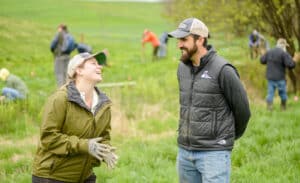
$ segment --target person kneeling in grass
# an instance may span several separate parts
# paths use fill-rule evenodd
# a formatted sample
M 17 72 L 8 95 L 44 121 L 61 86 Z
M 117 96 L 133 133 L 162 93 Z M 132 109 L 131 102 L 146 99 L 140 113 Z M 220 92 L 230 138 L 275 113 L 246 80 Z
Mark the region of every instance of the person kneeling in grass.
M 5 87 L 2 89 L 0 98 L 0 102 L 14 101 L 20 99 L 24 99 L 26 98 L 28 93 L 28 89 L 24 81 L 17 76 L 13 74 L 10 73 L 8 69 L 4 68 L 3 67 L 0 71 L 0 79 L 5 82 Z

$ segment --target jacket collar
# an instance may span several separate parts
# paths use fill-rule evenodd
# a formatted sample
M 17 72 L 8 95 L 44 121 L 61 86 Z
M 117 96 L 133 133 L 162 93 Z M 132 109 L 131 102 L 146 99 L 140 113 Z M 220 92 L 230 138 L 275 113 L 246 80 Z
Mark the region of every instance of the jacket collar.
M 70 102 L 73 102 L 84 108 L 89 111 L 91 111 L 87 106 L 83 100 L 82 99 L 80 93 L 76 87 L 74 81 L 72 81 L 66 86 L 67 90 L 67 97 Z M 95 114 L 102 108 L 104 104 L 109 103 L 111 103 L 111 100 L 103 93 L 96 87 L 95 86 L 95 90 L 98 96 L 98 103 L 96 106 Z
M 200 66 L 196 68 L 197 67 L 193 67 L 192 62 L 190 61 L 186 63 L 191 69 L 191 72 L 194 74 L 198 73 L 201 69 L 205 67 L 210 60 L 211 60 L 214 55 L 216 55 L 216 52 L 214 48 L 212 47 L 214 46 L 208 45 L 207 48 L 208 52 L 202 57 L 200 59 Z
M 202 57 L 200 59 L 200 63 L 204 65 L 208 63 L 209 59 L 210 61 L 211 59 L 216 53 L 215 49 L 210 45 L 208 45 L 207 48 L 208 52 Z

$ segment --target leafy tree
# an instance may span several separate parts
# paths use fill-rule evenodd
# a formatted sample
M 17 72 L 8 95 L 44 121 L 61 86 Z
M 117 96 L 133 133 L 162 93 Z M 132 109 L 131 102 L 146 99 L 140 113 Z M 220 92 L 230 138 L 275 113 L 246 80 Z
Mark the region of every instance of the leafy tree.
M 211 29 L 224 30 L 233 32 L 237 35 L 242 35 L 254 28 L 270 33 L 276 39 L 281 37 L 286 38 L 290 46 L 288 50 L 292 56 L 296 50 L 296 48 L 292 38 L 297 39 L 298 43 L 298 50 L 300 47 L 300 0 L 242 0 L 244 1 L 238 0 L 166 0 L 166 17 L 168 17 L 177 23 L 183 19 L 189 17 L 196 17 L 204 21 Z
M 242 35 L 247 32 L 250 27 L 259 27 L 257 26 L 263 23 L 252 20 L 258 20 L 254 17 L 257 17 L 259 12 L 256 4 L 249 0 L 244 1 L 236 0 L 173 0 L 167 0 L 166 7 L 166 17 L 168 17 L 172 20 L 176 22 L 182 21 L 183 18 L 192 17 L 196 17 L 200 19 L 208 25 L 210 29 L 217 31 L 224 31 L 233 32 L 238 35 Z
M 292 56 L 296 51 L 296 45 L 293 43 L 296 38 L 298 50 L 300 49 L 300 0 L 242 0 L 244 1 L 238 0 L 166 0 L 166 16 L 178 23 L 180 21 L 184 18 L 191 17 L 196 17 L 204 21 L 208 26 L 211 29 L 227 31 L 235 33 L 237 36 L 242 35 L 254 28 L 258 29 L 261 32 L 268 32 L 274 39 L 285 38 L 290 46 L 286 49 Z M 296 72 L 290 71 L 288 73 L 292 83 L 294 93 L 298 92 L 297 91 L 296 83 L 297 84 L 296 78 L 300 78 L 300 70 L 298 66 Z
M 300 46 L 300 25 L 299 27 L 300 19 L 300 0 L 256 0 L 257 7 L 260 7 L 262 17 L 264 21 L 268 23 L 270 29 L 272 32 L 272 36 L 277 39 L 282 37 L 286 39 L 290 47 L 287 47 L 287 51 L 293 56 L 296 50 L 293 37 L 296 37 L 298 44 L 298 50 Z M 290 79 L 293 87 L 293 91 L 296 95 L 297 89 L 297 85 L 298 83 L 296 78 L 300 78 L 300 70 L 298 69 L 294 72 L 293 70 L 289 70 L 288 73 Z
M 282 37 L 286 39 L 289 44 L 288 51 L 292 56 L 296 50 L 294 44 L 293 37 L 295 36 L 298 40 L 298 46 L 300 43 L 300 32 L 299 28 L 300 12 L 299 14 L 300 8 L 300 0 L 256 0 L 257 7 L 260 7 L 262 17 L 264 21 L 268 23 L 270 30 L 272 30 L 272 36 L 277 39 Z

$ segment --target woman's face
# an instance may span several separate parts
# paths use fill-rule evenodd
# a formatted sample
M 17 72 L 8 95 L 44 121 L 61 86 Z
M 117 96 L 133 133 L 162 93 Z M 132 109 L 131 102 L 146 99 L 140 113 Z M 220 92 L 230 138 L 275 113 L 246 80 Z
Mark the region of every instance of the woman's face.
M 78 73 L 84 80 L 97 83 L 101 81 L 102 81 L 102 66 L 98 64 L 97 60 L 94 58 L 92 58 L 84 62 L 83 66 L 78 68 Z

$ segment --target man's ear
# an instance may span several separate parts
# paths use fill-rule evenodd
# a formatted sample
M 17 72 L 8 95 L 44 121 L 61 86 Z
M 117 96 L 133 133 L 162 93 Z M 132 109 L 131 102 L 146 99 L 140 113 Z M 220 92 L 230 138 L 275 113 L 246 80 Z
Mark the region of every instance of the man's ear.
M 198 39 L 196 41 L 197 46 L 200 47 L 198 46 L 203 46 L 204 42 L 204 38 L 202 37 L 198 37 Z

